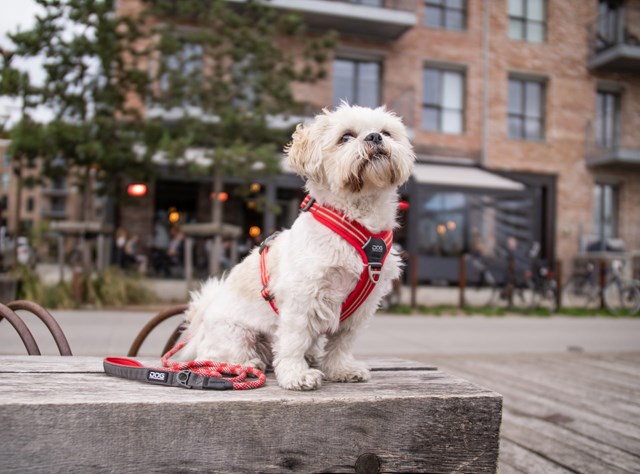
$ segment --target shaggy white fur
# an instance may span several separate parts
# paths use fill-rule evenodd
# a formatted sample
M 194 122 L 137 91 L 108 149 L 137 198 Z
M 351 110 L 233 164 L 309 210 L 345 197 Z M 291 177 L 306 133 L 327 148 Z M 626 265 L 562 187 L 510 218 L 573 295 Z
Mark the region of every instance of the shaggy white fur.
M 323 380 L 339 382 L 360 382 L 371 378 L 367 367 L 353 358 L 350 348 L 357 330 L 376 310 L 383 296 L 390 291 L 391 281 L 399 276 L 401 269 L 400 258 L 392 253 L 386 259 L 379 282 L 367 299 L 351 317 L 340 324 L 341 305 L 359 281 L 363 263 L 357 251 L 341 237 L 315 220 L 311 213 L 301 213 L 290 229 L 282 232 L 270 244 L 266 265 L 271 277 L 269 286 L 279 309 L 279 316 L 262 297 L 258 250 L 254 250 L 223 279 L 212 278 L 193 294 L 187 314 L 189 341 L 180 355 L 183 360 L 204 359 L 263 368 L 273 364 L 279 385 L 285 389 L 310 390 L 318 388 Z M 305 179 L 308 192 L 321 204 L 340 211 L 349 219 L 358 221 L 373 233 L 396 227 L 397 187 L 409 178 L 415 157 L 401 119 L 382 108 L 372 109 L 343 104 L 333 111 L 324 110 L 308 125 L 298 125 L 287 151 L 292 168 Z

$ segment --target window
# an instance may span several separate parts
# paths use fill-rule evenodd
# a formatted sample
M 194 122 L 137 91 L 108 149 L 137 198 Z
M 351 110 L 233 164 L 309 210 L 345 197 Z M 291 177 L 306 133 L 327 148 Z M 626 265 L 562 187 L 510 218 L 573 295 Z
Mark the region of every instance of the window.
M 614 147 L 617 143 L 618 133 L 618 126 L 620 102 L 619 94 L 611 91 L 598 91 L 596 102 L 596 124 L 595 128 L 596 142 L 599 147 L 606 148 Z
M 428 67 L 423 70 L 423 96 L 422 119 L 422 128 L 429 131 L 457 134 L 461 134 L 463 130 L 464 104 L 464 72 Z
M 598 7 L 597 33 L 596 40 L 596 46 L 597 50 L 602 50 L 617 43 L 620 29 L 620 5 L 618 2 L 610 0 L 599 0 Z
M 174 84 L 179 83 L 182 85 L 182 81 L 200 81 L 202 77 L 204 47 L 200 44 L 188 43 L 184 43 L 176 54 L 166 55 L 163 62 L 159 85 L 162 92 L 167 92 Z
M 10 185 L 10 180 L 11 176 L 9 172 L 6 172 L 2 174 L 1 181 L 1 188 L 5 190 L 8 190 Z
M 540 43 L 545 41 L 546 31 L 546 9 L 545 0 L 508 0 L 508 12 L 509 18 L 508 33 L 510 38 L 531 42 Z
M 11 164 L 11 156 L 9 152 L 7 151 L 5 151 L 3 155 L 3 166 L 5 167 L 9 167 Z
M 508 88 L 508 136 L 513 139 L 540 140 L 544 138 L 544 83 L 540 81 L 514 78 L 510 78 Z
M 424 20 L 426 26 L 437 28 L 441 28 L 460 31 L 465 29 L 466 9 L 466 0 L 425 0 L 425 15 Z
M 333 105 L 338 105 L 342 99 L 353 105 L 357 105 L 369 107 L 378 107 L 380 103 L 380 63 L 376 61 L 368 61 L 345 59 L 335 59 L 333 65 Z
M 29 212 L 33 212 L 34 208 L 34 199 L 33 197 L 29 197 L 26 201 L 26 211 Z
M 614 238 L 618 238 L 618 190 L 614 185 L 608 184 L 595 184 L 593 196 L 594 198 L 593 204 L 594 214 L 594 234 L 605 239 Z

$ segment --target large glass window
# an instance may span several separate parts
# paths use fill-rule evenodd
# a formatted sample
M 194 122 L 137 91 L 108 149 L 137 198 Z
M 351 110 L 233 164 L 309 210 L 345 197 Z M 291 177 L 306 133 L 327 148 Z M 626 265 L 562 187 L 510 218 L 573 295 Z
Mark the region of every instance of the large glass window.
M 614 238 L 618 238 L 618 191 L 616 186 L 609 184 L 596 184 L 594 188 L 593 198 L 594 234 L 605 239 Z
M 453 30 L 465 30 L 466 6 L 466 0 L 425 0 L 425 8 L 424 21 L 426 26 L 437 28 L 441 28 Z
M 380 103 L 380 63 L 376 61 L 369 61 L 346 59 L 335 59 L 333 65 L 333 105 L 337 105 L 343 100 L 347 101 L 349 104 L 370 107 L 378 107 Z
M 620 102 L 619 94 L 608 91 L 598 91 L 596 102 L 596 124 L 595 128 L 596 140 L 597 145 L 604 148 L 609 148 L 613 147 L 617 144 L 618 132 L 618 122 Z
M 545 0 L 508 0 L 508 12 L 509 18 L 508 33 L 510 38 L 531 42 L 540 43 L 545 41 L 546 33 L 546 4 Z
M 429 131 L 459 134 L 463 133 L 464 111 L 464 72 L 428 67 L 423 70 L 423 96 L 422 119 L 422 128 Z
M 508 88 L 508 137 L 515 139 L 538 140 L 544 139 L 544 84 L 542 81 L 510 78 Z

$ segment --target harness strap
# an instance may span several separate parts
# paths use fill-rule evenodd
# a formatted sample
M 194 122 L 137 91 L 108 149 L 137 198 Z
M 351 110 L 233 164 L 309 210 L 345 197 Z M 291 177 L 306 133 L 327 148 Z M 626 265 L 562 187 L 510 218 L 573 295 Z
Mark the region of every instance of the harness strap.
M 169 358 L 184 347 L 188 340 L 187 338 L 176 345 L 162 357 L 163 368 L 150 368 L 133 359 L 113 357 L 103 359 L 103 367 L 106 374 L 126 379 L 146 382 L 157 385 L 174 386 L 191 389 L 232 390 L 242 390 L 258 388 L 265 384 L 266 378 L 263 372 L 255 368 L 208 361 L 191 361 L 182 363 L 170 362 Z M 256 379 L 247 380 L 248 374 Z M 223 378 L 223 374 L 236 376 Z
M 310 212 L 316 220 L 338 234 L 356 249 L 363 262 L 363 269 L 355 288 L 348 296 L 341 309 L 340 323 L 344 321 L 356 311 L 374 289 L 380 278 L 382 267 L 391 248 L 393 237 L 392 231 L 384 231 L 378 234 L 373 234 L 358 222 L 349 220 L 340 213 L 330 208 L 319 205 L 313 197 L 307 194 L 300 207 L 303 212 Z M 273 297 L 268 290 L 269 276 L 266 264 L 269 241 L 274 236 L 270 236 L 260 247 L 260 260 L 261 280 L 263 287 L 261 294 L 265 300 L 269 302 L 275 313 L 279 313 Z

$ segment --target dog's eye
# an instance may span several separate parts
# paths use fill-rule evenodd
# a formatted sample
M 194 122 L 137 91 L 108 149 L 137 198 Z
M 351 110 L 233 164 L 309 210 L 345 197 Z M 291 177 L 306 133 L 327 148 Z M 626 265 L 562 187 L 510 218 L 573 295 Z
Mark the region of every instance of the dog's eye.
M 351 132 L 347 132 L 343 134 L 339 141 L 339 143 L 345 143 L 350 140 L 354 138 L 354 136 Z
M 380 133 L 382 133 L 382 135 L 384 135 L 388 137 L 392 136 L 391 135 L 388 131 L 384 130 Z

